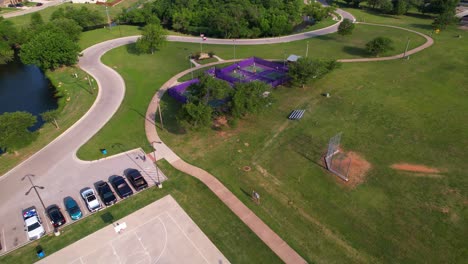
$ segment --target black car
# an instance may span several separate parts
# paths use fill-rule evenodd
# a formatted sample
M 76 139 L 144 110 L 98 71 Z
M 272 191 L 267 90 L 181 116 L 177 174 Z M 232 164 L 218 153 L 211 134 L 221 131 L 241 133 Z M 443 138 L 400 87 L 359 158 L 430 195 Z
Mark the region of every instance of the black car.
M 130 187 L 127 183 L 123 177 L 119 176 L 115 176 L 115 177 L 111 179 L 111 183 L 119 196 L 123 199 L 133 194 L 133 192 Z
M 52 225 L 56 228 L 65 224 L 66 223 L 66 219 L 65 218 L 61 212 L 58 206 L 54 205 L 47 209 L 47 213 L 51 221 Z
M 108 183 L 103 181 L 96 183 L 96 188 L 99 195 L 106 206 L 109 206 L 114 204 L 117 200 L 115 196 Z
M 129 169 L 125 171 L 125 175 L 129 181 L 136 191 L 140 191 L 148 187 L 148 183 L 147 182 L 143 177 L 139 171 L 135 169 Z

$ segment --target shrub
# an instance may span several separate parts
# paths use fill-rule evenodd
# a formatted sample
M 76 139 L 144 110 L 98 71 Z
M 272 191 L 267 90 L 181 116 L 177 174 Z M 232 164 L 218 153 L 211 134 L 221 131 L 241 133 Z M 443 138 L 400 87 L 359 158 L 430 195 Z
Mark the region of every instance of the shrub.
M 371 54 L 375 56 L 379 56 L 378 55 L 390 50 L 393 50 L 392 44 L 392 40 L 388 38 L 384 37 L 377 37 L 371 41 L 366 44 L 366 50 Z

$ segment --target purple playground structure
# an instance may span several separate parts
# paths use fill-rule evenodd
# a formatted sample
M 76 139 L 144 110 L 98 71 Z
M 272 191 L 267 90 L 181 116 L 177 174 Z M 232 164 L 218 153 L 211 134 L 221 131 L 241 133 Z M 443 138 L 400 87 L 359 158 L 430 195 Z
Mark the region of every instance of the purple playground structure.
M 288 68 L 281 63 L 273 62 L 255 57 L 253 57 L 233 64 L 224 68 L 220 69 L 213 68 L 208 70 L 207 73 L 219 79 L 221 79 L 233 84 L 240 82 L 244 83 L 254 81 L 261 81 L 275 87 L 284 83 L 288 80 L 287 72 Z
M 168 94 L 172 97 L 178 101 L 182 103 L 187 103 L 187 98 L 185 95 L 187 88 L 191 85 L 199 82 L 199 79 L 196 78 L 182 83 L 178 85 L 172 87 L 168 89 Z
M 231 84 L 231 86 L 239 82 L 243 83 L 255 81 L 261 81 L 275 87 L 284 83 L 289 80 L 287 73 L 288 67 L 280 63 L 268 61 L 257 57 L 252 57 L 236 63 L 221 69 L 212 68 L 206 71 L 206 73 L 217 78 L 225 81 Z M 187 98 L 185 95 L 187 88 L 191 85 L 200 81 L 197 79 L 193 79 L 191 80 L 172 87 L 168 90 L 168 94 L 180 102 L 185 103 L 187 102 Z

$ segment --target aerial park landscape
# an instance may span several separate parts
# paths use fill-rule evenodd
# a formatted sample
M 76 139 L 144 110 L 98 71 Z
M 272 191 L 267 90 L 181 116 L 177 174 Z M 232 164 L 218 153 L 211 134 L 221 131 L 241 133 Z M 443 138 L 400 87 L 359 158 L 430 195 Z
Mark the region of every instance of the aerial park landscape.
M 206 32 L 203 39 L 184 24 L 173 24 L 163 45 L 153 48 L 142 45 L 140 37 L 149 27 L 118 23 L 109 27 L 84 31 L 79 38 L 80 55 L 78 65 L 43 71 L 61 93 L 55 122 L 46 120 L 31 144 L 0 155 L 2 205 L 0 212 L 10 223 L 2 222 L 2 263 L 28 263 L 37 260 L 36 252 L 39 245 L 48 256 L 102 228 L 114 225 L 132 213 L 168 195 L 173 198 L 219 251 L 208 246 L 202 255 L 220 254 L 231 263 L 332 262 L 377 263 L 406 262 L 415 263 L 442 262 L 461 263 L 464 258 L 466 203 L 465 156 L 467 127 L 462 114 L 468 110 L 463 98 L 468 80 L 462 69 L 466 68 L 466 30 L 455 23 L 437 31 L 433 26 L 434 16 L 412 9 L 402 15 L 382 15 L 367 3 L 359 8 L 337 1 L 338 8 L 328 20 L 323 18 L 323 26 L 302 32 L 241 33 L 216 31 Z M 34 194 L 24 195 L 29 188 L 21 178 L 27 174 L 35 174 L 33 186 L 45 186 L 39 192 L 46 204 L 61 203 L 64 196 L 79 194 L 79 190 L 97 180 L 105 180 L 112 175 L 123 175 L 128 166 L 137 167 L 151 187 L 96 213 L 85 213 L 85 218 L 62 228 L 61 236 L 48 235 L 29 244 L 25 243 L 20 209 L 32 204 L 43 211 Z M 338 27 L 347 18 L 354 22 L 352 34 L 338 34 Z M 375 53 L 378 36 L 390 40 L 391 48 Z M 309 73 L 310 77 L 301 79 L 301 62 L 321 70 Z M 10 20 L 19 25 L 27 24 L 31 17 L 19 16 Z M 44 21 L 59 5 L 42 10 Z M 277 236 L 273 242 L 261 235 L 261 229 Z M 302 112 L 300 119 L 288 119 L 297 109 Z M 170 214 L 184 219 L 176 209 L 166 209 Z M 298 62 L 286 60 L 291 55 L 298 55 Z M 115 7 L 109 7 L 111 16 L 118 16 Z M 158 216 L 165 223 L 172 223 L 170 219 Z M 244 213 L 253 217 L 240 217 Z

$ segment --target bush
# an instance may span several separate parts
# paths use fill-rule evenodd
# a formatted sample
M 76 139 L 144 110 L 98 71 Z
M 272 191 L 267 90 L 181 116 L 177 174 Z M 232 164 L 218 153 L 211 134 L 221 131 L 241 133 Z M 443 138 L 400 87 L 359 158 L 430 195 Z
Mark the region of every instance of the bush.
M 343 35 L 341 36 L 347 35 L 351 35 L 353 30 L 354 30 L 355 25 L 354 24 L 352 21 L 348 19 L 344 19 L 340 24 L 338 28 L 338 34 Z
M 377 37 L 371 41 L 366 44 L 366 51 L 375 56 L 379 56 L 378 55 L 390 50 L 393 50 L 392 44 L 392 40 L 388 38 L 384 37 Z
M 213 58 L 213 57 L 215 54 L 215 52 L 213 51 L 209 51 L 208 54 L 209 57 L 212 58 Z

